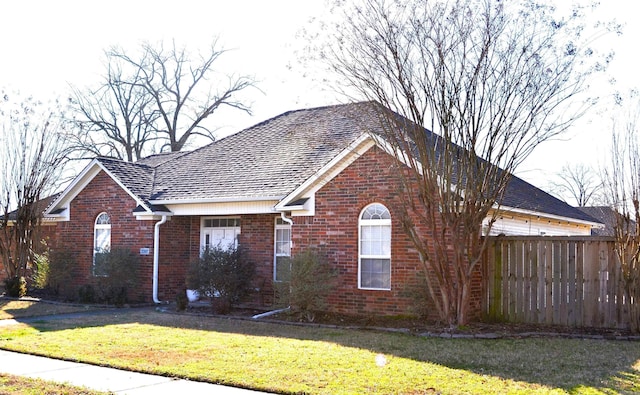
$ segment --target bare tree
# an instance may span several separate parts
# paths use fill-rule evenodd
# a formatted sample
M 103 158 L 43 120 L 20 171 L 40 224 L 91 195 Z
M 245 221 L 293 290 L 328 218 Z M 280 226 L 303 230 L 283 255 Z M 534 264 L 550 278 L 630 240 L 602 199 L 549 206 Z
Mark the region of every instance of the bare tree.
M 113 58 L 108 58 L 107 70 L 104 82 L 97 89 L 84 91 L 74 88 L 71 103 L 75 110 L 74 123 L 78 126 L 77 130 L 69 135 L 75 150 L 86 153 L 92 156 L 107 156 L 130 161 L 134 161 L 152 153 L 155 139 L 152 126 L 157 117 L 153 107 L 152 99 L 139 85 L 142 80 L 141 75 L 142 71 L 138 69 L 128 70 L 130 74 L 124 75 L 122 62 Z
M 145 43 L 141 45 L 140 52 L 134 55 L 116 46 L 106 51 L 108 66 L 104 83 L 95 91 L 80 92 L 76 90 L 74 100 L 77 111 L 77 121 L 82 128 L 82 134 L 77 139 L 78 145 L 93 154 L 113 156 L 131 161 L 158 151 L 179 151 L 196 136 L 202 136 L 211 141 L 215 140 L 215 130 L 205 121 L 222 107 L 230 107 L 250 114 L 250 107 L 238 97 L 241 92 L 254 85 L 254 81 L 246 76 L 221 75 L 215 68 L 219 59 L 227 51 L 218 48 L 214 39 L 207 54 L 195 56 L 184 47 L 177 47 L 173 40 L 167 47 L 164 42 L 156 45 Z
M 2 207 L 2 216 L 0 220 L 0 255 L 6 276 L 10 282 L 26 275 L 27 270 L 32 262 L 39 242 L 38 233 L 44 208 L 41 203 L 41 199 L 54 190 L 60 180 L 69 152 L 65 144 L 63 133 L 58 132 L 60 111 L 56 106 L 49 108 L 31 97 L 20 100 L 20 96 L 3 92 L 0 98 L 0 172 L 0 203 Z
M 585 44 L 582 27 L 583 10 L 576 9 L 563 19 L 556 18 L 552 8 L 533 2 L 518 3 L 486 0 L 432 1 L 409 1 L 362 0 L 354 6 L 344 5 L 343 20 L 325 29 L 333 35 L 320 55 L 337 75 L 344 92 L 356 97 L 376 101 L 393 111 L 380 111 L 379 117 L 387 129 L 382 141 L 403 165 L 397 169 L 402 191 L 397 195 L 404 201 L 399 210 L 402 225 L 418 252 L 423 267 L 429 294 L 441 319 L 453 327 L 468 322 L 472 298 L 472 279 L 477 275 L 487 240 L 481 234 L 488 234 L 500 210 L 500 204 L 512 173 L 537 145 L 564 131 L 587 107 L 577 97 L 584 89 L 586 75 L 605 67 Z M 427 133 L 425 126 L 438 134 Z
M 566 200 L 573 200 L 580 207 L 588 206 L 594 201 L 598 200 L 598 195 L 601 191 L 602 185 L 598 175 L 592 167 L 581 162 L 576 164 L 565 164 L 557 175 L 557 181 L 550 181 L 550 190 L 557 195 Z
M 625 119 L 625 124 L 621 126 L 614 124 L 610 165 L 603 170 L 606 195 L 610 200 L 609 204 L 614 210 L 616 219 L 614 229 L 615 251 L 621 265 L 625 294 L 625 303 L 627 303 L 631 329 L 636 332 L 640 331 L 640 268 L 640 230 L 638 226 L 640 222 L 640 144 L 638 130 L 640 111 L 640 104 Z

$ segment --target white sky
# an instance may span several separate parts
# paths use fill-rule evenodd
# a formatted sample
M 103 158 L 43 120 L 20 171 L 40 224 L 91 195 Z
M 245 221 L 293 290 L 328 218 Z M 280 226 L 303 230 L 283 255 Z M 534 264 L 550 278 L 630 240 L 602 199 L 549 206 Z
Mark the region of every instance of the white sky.
M 323 0 L 211 0 L 205 1 L 127 0 L 93 1 L 55 0 L 4 1 L 0 8 L 0 88 L 19 89 L 21 93 L 43 98 L 54 95 L 65 95 L 70 84 L 79 87 L 97 83 L 103 73 L 102 62 L 104 49 L 114 44 L 135 49 L 144 39 L 153 42 L 175 38 L 178 43 L 186 43 L 190 49 L 208 45 L 213 37 L 218 36 L 224 48 L 233 50 L 221 58 L 230 72 L 255 76 L 261 91 L 247 92 L 253 104 L 253 116 L 239 114 L 227 115 L 218 119 L 221 136 L 232 133 L 289 110 L 337 103 L 339 99 L 302 74 L 294 51 L 304 45 L 296 37 L 296 33 L 313 17 L 326 12 Z M 517 174 L 525 179 L 546 190 L 547 182 L 567 162 L 603 163 L 610 140 L 610 110 L 596 107 L 559 141 L 549 142 L 540 146 Z M 637 71 L 636 43 L 640 38 L 640 27 L 634 20 L 640 13 L 640 3 L 627 0 L 606 0 L 596 16 L 603 20 L 614 18 L 626 24 L 624 36 L 611 35 L 600 40 L 601 47 L 615 49 L 616 57 L 605 80 L 615 76 L 617 89 L 624 91 L 633 87 L 640 87 L 640 75 Z M 608 95 L 613 88 L 604 82 L 599 85 L 604 95 Z

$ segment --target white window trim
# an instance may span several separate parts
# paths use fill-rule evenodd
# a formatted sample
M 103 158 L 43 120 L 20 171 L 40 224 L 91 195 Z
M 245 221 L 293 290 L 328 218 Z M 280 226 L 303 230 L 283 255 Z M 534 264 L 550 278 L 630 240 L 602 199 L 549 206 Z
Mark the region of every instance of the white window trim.
M 375 290 L 390 291 L 391 289 L 392 278 L 391 277 L 392 273 L 391 266 L 392 263 L 391 258 L 391 248 L 389 248 L 389 254 L 385 255 L 363 255 L 361 251 L 362 243 L 362 231 L 363 221 L 365 221 L 365 226 L 389 226 L 392 234 L 391 223 L 391 219 L 371 219 L 363 220 L 362 218 L 365 211 L 370 207 L 374 205 L 381 205 L 388 211 L 387 207 L 381 203 L 375 202 L 364 207 L 359 214 L 358 219 L 358 288 L 364 290 Z M 389 288 L 366 287 L 362 286 L 362 258 L 367 259 L 388 259 L 390 264 L 389 283 Z M 392 243 L 392 238 L 389 242 Z
M 107 212 L 100 212 L 95 218 L 94 222 L 93 241 L 92 266 L 92 276 L 105 276 L 103 275 L 95 275 L 95 261 L 97 250 L 97 246 L 96 244 L 97 240 L 97 236 L 98 230 L 109 230 L 109 237 L 108 248 L 111 249 L 111 232 L 112 228 L 111 217 Z M 98 219 L 105 214 L 109 219 L 109 224 L 98 224 Z
M 292 228 L 291 224 L 287 223 L 280 224 L 278 223 L 280 218 L 276 217 L 274 221 L 274 241 L 273 250 L 274 254 L 273 259 L 273 282 L 283 282 L 276 279 L 277 267 L 277 258 L 285 256 L 287 257 L 291 257 L 291 250 L 292 246 L 291 235 L 291 228 Z M 289 230 L 289 254 L 277 254 L 277 230 Z

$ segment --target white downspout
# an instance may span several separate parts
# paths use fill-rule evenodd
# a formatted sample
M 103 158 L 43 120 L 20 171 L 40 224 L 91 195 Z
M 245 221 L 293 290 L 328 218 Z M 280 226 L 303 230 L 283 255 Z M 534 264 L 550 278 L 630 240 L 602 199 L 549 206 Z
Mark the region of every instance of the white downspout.
M 266 312 L 261 314 L 254 315 L 251 319 L 259 319 L 273 315 L 286 311 L 288 311 L 292 308 L 289 305 L 288 307 L 271 311 Z M 285 223 L 286 221 L 289 225 L 293 225 L 293 221 L 292 219 L 285 216 L 285 212 L 281 212 L 281 218 Z
M 293 225 L 293 221 L 292 219 L 285 216 L 285 212 L 283 210 L 281 213 L 280 211 L 281 217 L 281 219 L 285 222 L 292 226 Z
M 158 286 L 159 248 L 160 226 L 167 222 L 167 215 L 162 215 L 162 219 L 154 225 L 154 244 L 153 251 L 154 249 L 153 264 L 153 302 L 157 304 L 161 304 L 162 302 L 158 300 Z

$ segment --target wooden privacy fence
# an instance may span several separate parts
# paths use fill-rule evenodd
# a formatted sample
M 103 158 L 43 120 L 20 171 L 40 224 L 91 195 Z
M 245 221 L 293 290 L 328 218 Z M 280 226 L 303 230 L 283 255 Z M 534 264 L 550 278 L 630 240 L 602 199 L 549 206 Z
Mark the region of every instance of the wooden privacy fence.
M 485 313 L 492 319 L 515 322 L 587 327 L 628 328 L 628 301 L 624 294 L 620 265 L 614 251 L 613 238 L 595 237 L 529 237 L 508 236 L 504 237 L 492 237 L 489 243 L 485 268 L 486 272 Z

